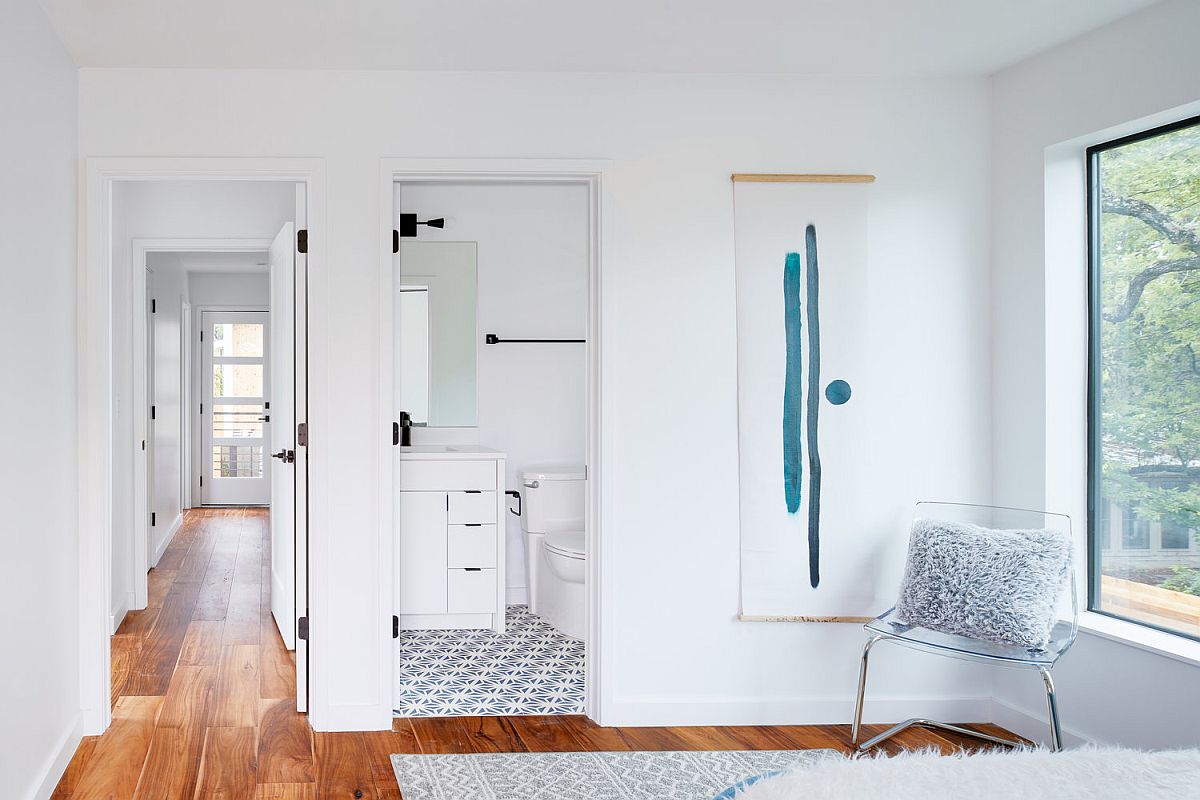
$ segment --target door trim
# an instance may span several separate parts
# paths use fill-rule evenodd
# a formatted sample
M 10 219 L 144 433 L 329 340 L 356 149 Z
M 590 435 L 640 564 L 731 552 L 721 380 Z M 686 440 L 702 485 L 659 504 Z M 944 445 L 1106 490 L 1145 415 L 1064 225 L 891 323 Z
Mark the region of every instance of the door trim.
M 109 616 L 112 591 L 112 539 L 113 365 L 116 358 L 129 358 L 128 352 L 117 355 L 112 351 L 111 294 L 113 268 L 111 260 L 111 189 L 116 180 L 257 180 L 305 183 L 308 208 L 309 266 L 314 298 L 324 298 L 327 231 L 325 159 L 315 158 L 233 158 L 91 157 L 79 162 L 77 297 L 77 424 L 79 448 L 77 470 L 79 550 L 79 631 L 81 732 L 85 735 L 101 735 L 111 723 L 110 692 Z M 310 661 L 310 722 L 319 729 L 329 729 L 330 704 L 325 692 L 325 661 L 318 657 Z M 328 576 L 324 561 L 316 560 L 311 571 L 310 612 L 319 623 L 325 620 L 325 586 Z M 327 429 L 325 406 L 310 403 L 308 421 L 316 429 Z M 309 354 L 315 371 L 326 369 L 327 352 L 318 345 Z M 307 534 L 314 549 L 324 546 L 326 538 L 310 524 Z M 312 505 L 319 506 L 324 502 L 322 493 L 313 493 Z
M 134 440 L 133 525 L 133 551 L 134 599 L 132 609 L 145 609 L 148 602 L 148 571 L 153 565 L 149 553 L 149 521 L 153 465 L 150 447 L 148 378 L 151 366 L 146 362 L 147 327 L 134 324 L 132 339 L 132 360 Z M 151 253 L 222 252 L 258 252 L 265 249 L 262 238 L 134 238 L 131 242 L 130 276 L 132 291 L 132 309 L 144 308 L 148 316 L 150 297 L 146 274 L 149 269 L 147 258 Z M 194 385 L 196 354 L 194 343 L 189 343 L 181 354 L 184 372 L 180 398 L 193 405 L 181 415 L 182 426 L 181 439 L 182 458 L 181 473 L 187 480 L 187 490 L 182 496 L 188 508 L 194 506 L 196 473 L 192 453 L 198 450 L 190 439 L 192 414 L 196 410 L 189 391 Z M 198 321 L 201 307 L 189 306 L 191 318 Z M 140 451 L 141 440 L 147 441 L 147 451 Z M 189 327 L 181 314 L 181 324 Z
M 587 340 L 585 344 L 587 415 L 586 463 L 588 471 L 585 528 L 587 559 L 587 609 L 588 631 L 585 654 L 586 715 L 602 726 L 613 713 L 612 669 L 611 626 L 610 599 L 615 597 L 609 551 L 603 545 L 603 519 L 610 513 L 603 490 L 607 462 L 603 455 L 612 448 L 602 426 L 604 401 L 602 391 L 602 250 L 607 237 L 602 225 L 606 200 L 600 187 L 611 164 L 610 160 L 443 158 L 382 158 L 380 171 L 379 266 L 379 410 L 380 527 L 379 531 L 380 641 L 390 642 L 393 588 L 393 458 L 390 434 L 393 396 L 393 273 L 394 183 L 410 182 L 523 183 L 575 183 L 589 186 L 589 251 Z M 390 682 L 396 664 L 384 663 L 381 670 Z M 393 648 L 384 646 L 385 659 L 390 660 Z M 380 688 L 391 700 L 391 684 Z

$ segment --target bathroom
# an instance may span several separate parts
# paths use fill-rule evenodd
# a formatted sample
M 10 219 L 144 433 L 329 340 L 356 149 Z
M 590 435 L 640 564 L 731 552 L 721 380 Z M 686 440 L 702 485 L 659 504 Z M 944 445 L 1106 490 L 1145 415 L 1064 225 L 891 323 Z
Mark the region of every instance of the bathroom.
M 586 506 L 588 491 L 590 278 L 593 253 L 593 188 L 586 180 L 534 181 L 416 177 L 394 183 L 392 282 L 393 336 L 393 516 L 395 573 L 394 708 L 397 716 L 478 716 L 512 714 L 576 714 L 584 712 L 588 613 Z

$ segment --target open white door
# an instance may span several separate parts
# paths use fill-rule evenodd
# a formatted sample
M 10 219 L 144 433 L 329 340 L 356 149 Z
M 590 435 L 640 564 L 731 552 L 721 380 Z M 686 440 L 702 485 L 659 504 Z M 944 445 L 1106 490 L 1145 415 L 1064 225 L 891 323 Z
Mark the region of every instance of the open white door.
M 289 650 L 295 650 L 295 533 L 296 529 L 295 406 L 295 269 L 294 223 L 288 222 L 282 227 L 269 248 L 269 297 L 271 318 L 271 350 L 276 356 L 271 363 L 271 385 L 275 388 L 269 410 L 272 418 L 271 433 L 271 495 L 269 523 L 271 534 L 271 610 L 284 643 Z
M 296 653 L 297 711 L 307 711 L 307 643 L 300 633 L 307 628 L 307 250 L 301 246 L 301 236 L 305 234 L 305 189 L 299 185 L 296 198 L 296 222 L 285 224 L 269 248 L 269 266 L 272 350 L 271 385 L 275 387 L 270 409 L 272 418 L 271 457 L 271 611 L 286 646 Z

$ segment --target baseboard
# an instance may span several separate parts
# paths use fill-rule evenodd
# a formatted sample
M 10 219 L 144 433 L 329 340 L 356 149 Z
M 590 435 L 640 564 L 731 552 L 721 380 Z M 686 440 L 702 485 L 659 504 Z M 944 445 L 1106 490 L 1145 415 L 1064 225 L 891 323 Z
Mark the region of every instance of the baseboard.
M 26 795 L 27 800 L 49 800 L 53 794 L 83 738 L 82 718 L 77 714 L 56 744 L 55 749 L 35 780 L 34 784 Z
M 287 650 L 292 651 L 296 649 L 295 637 L 295 632 L 290 625 L 286 631 L 276 615 L 273 604 L 269 610 L 273 621 L 282 639 Z M 271 597 L 274 598 L 285 596 L 286 591 L 282 582 L 278 577 L 273 568 L 269 570 L 271 582 Z
M 1017 707 L 1006 701 L 993 697 L 991 718 L 992 722 L 1024 738 L 1039 744 L 1049 745 L 1050 741 L 1049 724 L 1046 709 L 1042 709 L 1040 713 L 1035 713 Z M 1076 747 L 1091 743 L 1093 740 L 1068 727 L 1062 726 L 1063 745 L 1067 747 Z
M 506 605 L 528 605 L 528 591 L 527 587 L 506 587 Z
M 706 699 L 687 701 L 635 700 L 615 701 L 604 712 L 601 724 L 608 726 L 704 726 L 849 724 L 853 713 L 853 697 L 840 698 Z M 863 719 L 868 724 L 897 722 L 914 717 L 926 717 L 957 722 L 991 722 L 992 706 L 991 697 L 927 697 L 881 698 L 868 696 Z
M 362 706 L 344 705 L 327 707 L 323 712 L 310 706 L 307 718 L 314 731 L 323 732 L 372 731 L 383 730 L 392 730 L 393 714 L 390 696 L 387 708 L 376 706 Z
M 154 551 L 151 558 L 149 568 L 155 568 L 165 552 L 182 526 L 184 519 L 184 515 L 180 512 L 173 521 L 168 531 Z
M 109 623 L 109 634 L 114 635 L 133 605 L 134 597 L 132 592 L 128 592 L 124 596 L 112 610 L 110 614 Z

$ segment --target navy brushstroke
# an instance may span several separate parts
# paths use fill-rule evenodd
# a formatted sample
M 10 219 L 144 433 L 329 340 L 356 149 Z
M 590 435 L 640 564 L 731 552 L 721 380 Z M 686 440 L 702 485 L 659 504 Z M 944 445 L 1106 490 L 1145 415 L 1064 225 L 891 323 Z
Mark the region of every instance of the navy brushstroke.
M 786 354 L 783 417 L 784 486 L 786 505 L 789 513 L 796 513 L 800 508 L 803 470 L 802 461 L 802 430 L 801 425 L 802 379 L 801 261 L 798 253 L 787 253 L 783 273 Z
M 821 474 L 821 464 L 818 447 L 818 414 L 820 402 L 820 340 L 819 317 L 819 277 L 815 226 L 809 223 L 805 233 L 807 262 L 806 279 L 806 311 L 808 327 L 808 387 L 806 407 L 807 413 L 806 425 L 809 467 L 809 498 L 808 529 L 810 585 L 817 588 L 820 580 L 819 559 L 820 544 L 819 537 Z

